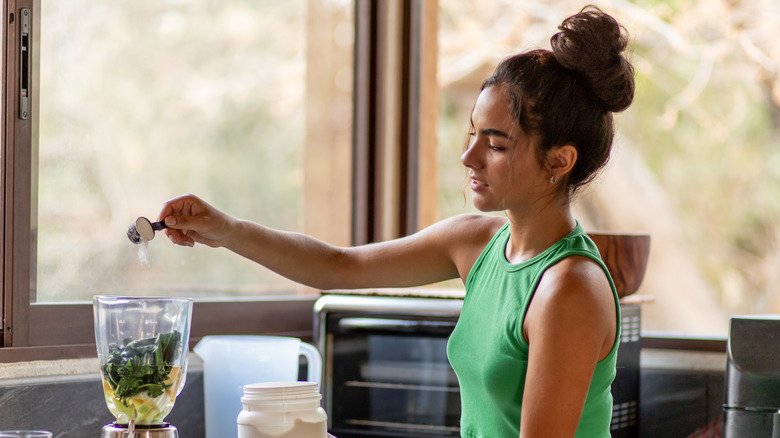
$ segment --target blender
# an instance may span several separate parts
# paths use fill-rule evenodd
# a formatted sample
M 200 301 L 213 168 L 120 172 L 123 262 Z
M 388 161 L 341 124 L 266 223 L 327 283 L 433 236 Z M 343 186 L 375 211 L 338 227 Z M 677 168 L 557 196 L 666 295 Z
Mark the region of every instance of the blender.
M 192 307 L 191 298 L 158 297 L 96 296 L 93 300 L 95 335 L 105 401 L 115 421 L 103 427 L 101 438 L 178 438 L 178 430 L 164 420 L 171 410 L 185 383 Z

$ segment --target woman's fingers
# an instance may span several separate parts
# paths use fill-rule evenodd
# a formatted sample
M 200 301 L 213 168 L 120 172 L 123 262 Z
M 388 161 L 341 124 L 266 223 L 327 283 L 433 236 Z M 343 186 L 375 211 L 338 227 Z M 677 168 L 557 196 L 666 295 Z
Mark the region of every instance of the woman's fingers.
M 186 194 L 168 200 L 161 209 L 158 220 L 163 220 L 167 227 L 166 234 L 173 243 L 185 246 L 193 246 L 196 242 L 212 247 L 220 247 L 219 240 L 226 231 L 226 223 L 224 215 L 196 196 L 190 194 Z
M 171 242 L 178 245 L 191 247 L 194 245 L 195 241 L 190 237 L 182 230 L 170 228 L 166 228 L 165 233 Z

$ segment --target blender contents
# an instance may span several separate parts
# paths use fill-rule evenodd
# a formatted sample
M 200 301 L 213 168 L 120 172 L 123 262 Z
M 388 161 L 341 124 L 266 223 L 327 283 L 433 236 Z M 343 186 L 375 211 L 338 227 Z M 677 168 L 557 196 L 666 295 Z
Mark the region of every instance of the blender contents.
M 179 438 L 176 427 L 164 421 L 172 409 L 176 398 L 183 389 L 186 378 L 188 350 L 192 311 L 192 299 L 183 297 L 141 297 L 104 295 L 93 297 L 95 336 L 105 401 L 116 421 L 104 426 L 100 438 Z
M 119 424 L 134 423 L 140 425 L 160 424 L 173 407 L 176 397 L 182 370 L 175 362 L 177 351 L 181 348 L 182 336 L 177 330 L 167 333 L 159 333 L 152 337 L 135 340 L 125 340 L 124 345 L 109 344 L 107 358 L 101 366 L 104 394 L 107 405 Z
M 152 222 L 148 219 L 144 217 L 138 217 L 134 223 L 130 225 L 127 231 L 127 236 L 130 241 L 135 244 L 151 241 L 155 235 L 155 231 L 158 231 L 167 228 L 164 221 Z

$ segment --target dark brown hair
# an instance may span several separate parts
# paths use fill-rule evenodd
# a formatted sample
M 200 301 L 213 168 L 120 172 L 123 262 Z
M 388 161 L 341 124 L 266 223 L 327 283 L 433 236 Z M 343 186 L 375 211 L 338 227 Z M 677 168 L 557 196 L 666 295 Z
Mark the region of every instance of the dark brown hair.
M 628 43 L 627 32 L 615 19 L 594 6 L 587 6 L 578 13 L 565 19 L 551 39 L 552 50 L 537 49 L 517 54 L 503 60 L 496 68 L 492 76 L 485 80 L 481 89 L 501 84 L 508 93 L 512 104 L 512 113 L 524 131 L 539 136 L 539 157 L 541 161 L 545 152 L 557 146 L 568 144 L 575 146 L 579 156 L 567 182 L 571 192 L 592 180 L 609 159 L 614 133 L 613 113 L 626 109 L 632 103 L 634 92 L 633 67 L 622 54 Z

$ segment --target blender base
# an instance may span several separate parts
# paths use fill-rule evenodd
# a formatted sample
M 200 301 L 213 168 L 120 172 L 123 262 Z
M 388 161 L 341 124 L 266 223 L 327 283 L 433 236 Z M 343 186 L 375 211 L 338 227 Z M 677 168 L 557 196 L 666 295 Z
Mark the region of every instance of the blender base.
M 134 438 L 179 438 L 177 428 L 167 423 L 156 425 L 135 425 Z M 128 438 L 128 426 L 125 424 L 110 423 L 102 428 L 101 438 Z

